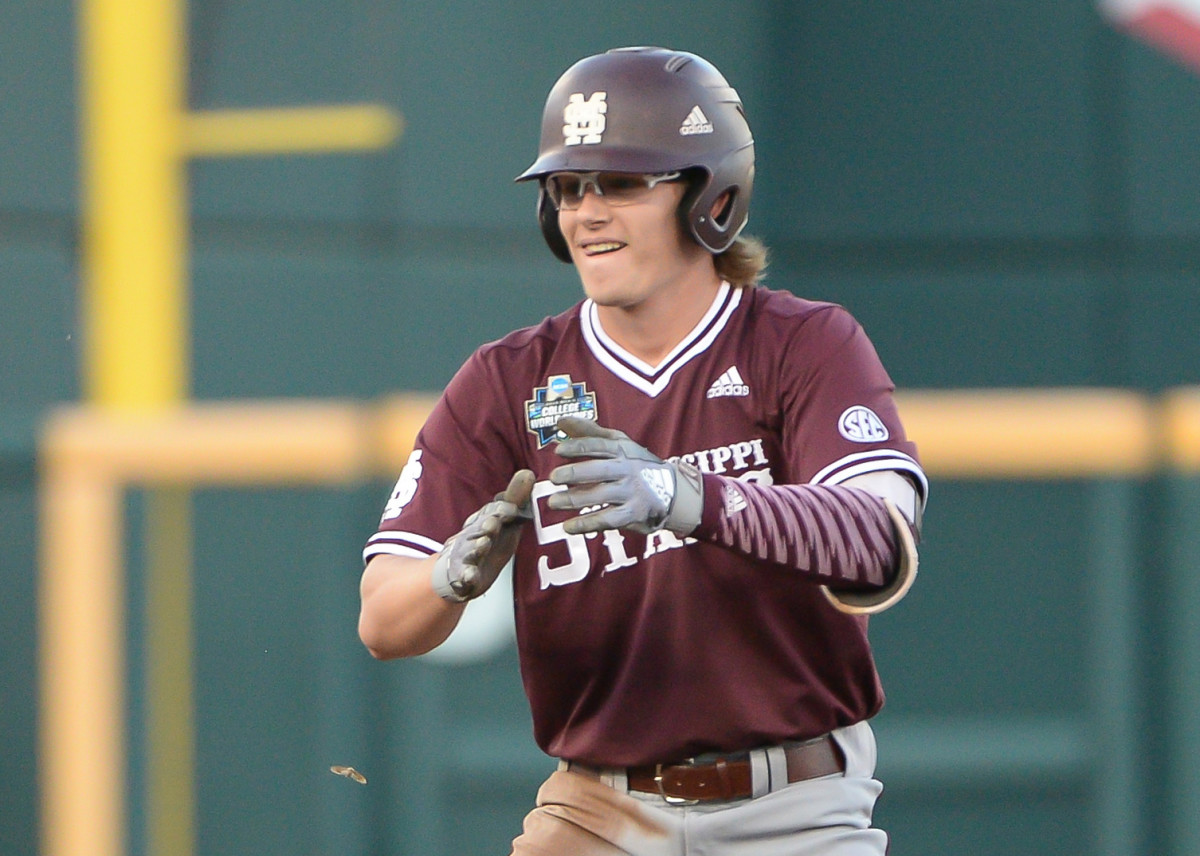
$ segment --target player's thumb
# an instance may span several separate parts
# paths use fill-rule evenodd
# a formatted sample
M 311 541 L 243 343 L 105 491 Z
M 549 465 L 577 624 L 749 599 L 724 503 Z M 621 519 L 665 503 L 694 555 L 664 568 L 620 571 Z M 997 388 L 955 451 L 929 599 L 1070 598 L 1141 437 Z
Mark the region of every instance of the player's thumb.
M 559 419 L 556 426 L 558 431 L 570 438 L 595 437 L 610 440 L 628 439 L 626 435 L 622 432 L 599 425 L 595 420 L 574 416 L 564 416 Z
M 518 507 L 518 517 L 532 516 L 527 513 L 536 477 L 532 470 L 523 469 L 514 473 L 501 498 L 505 501 L 510 502 Z

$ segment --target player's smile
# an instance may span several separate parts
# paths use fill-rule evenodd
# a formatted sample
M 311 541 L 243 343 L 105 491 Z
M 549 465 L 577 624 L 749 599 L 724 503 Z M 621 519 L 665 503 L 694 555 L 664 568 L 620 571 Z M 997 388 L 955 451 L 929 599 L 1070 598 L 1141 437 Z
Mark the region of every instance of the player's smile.
M 611 253 L 621 249 L 627 245 L 623 242 L 617 241 L 606 241 L 586 242 L 581 243 L 581 248 L 585 255 L 592 256 L 601 255 Z

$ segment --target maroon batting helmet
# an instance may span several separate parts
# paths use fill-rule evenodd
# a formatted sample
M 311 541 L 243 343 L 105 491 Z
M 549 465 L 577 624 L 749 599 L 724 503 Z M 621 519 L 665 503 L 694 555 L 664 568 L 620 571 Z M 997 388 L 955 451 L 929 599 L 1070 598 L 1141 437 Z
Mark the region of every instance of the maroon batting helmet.
M 562 75 L 549 94 L 544 110 L 538 159 L 515 180 L 539 180 L 538 219 L 547 243 L 558 258 L 570 262 L 570 254 L 558 225 L 558 213 L 545 192 L 545 176 L 558 171 L 649 173 L 684 172 L 690 183 L 680 209 L 681 218 L 698 243 L 714 254 L 725 251 L 746 224 L 754 176 L 754 142 L 739 96 L 715 67 L 697 55 L 656 47 L 619 48 L 580 60 Z M 715 218 L 710 215 L 715 201 L 727 192 L 731 200 Z

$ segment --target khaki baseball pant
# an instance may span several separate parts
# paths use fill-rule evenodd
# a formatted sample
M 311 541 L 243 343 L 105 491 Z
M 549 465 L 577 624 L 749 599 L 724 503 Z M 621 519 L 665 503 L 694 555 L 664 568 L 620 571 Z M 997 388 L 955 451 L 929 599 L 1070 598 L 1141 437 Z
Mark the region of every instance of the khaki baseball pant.
M 511 856 L 883 856 L 887 849 L 887 834 L 871 827 L 872 810 L 883 786 L 873 778 L 876 758 L 875 739 L 866 722 L 832 732 L 846 756 L 846 774 L 793 783 L 757 798 L 672 805 L 658 795 L 625 791 L 619 774 L 602 781 L 560 769 L 549 777 L 538 791 L 537 806 L 525 819 L 523 834 L 514 841 Z

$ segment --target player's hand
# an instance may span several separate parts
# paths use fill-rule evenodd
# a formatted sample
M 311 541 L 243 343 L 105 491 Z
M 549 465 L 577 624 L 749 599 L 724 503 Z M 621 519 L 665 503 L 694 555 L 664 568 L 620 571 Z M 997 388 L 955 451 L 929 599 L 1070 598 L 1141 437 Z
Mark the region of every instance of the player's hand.
M 551 483 L 567 486 L 567 490 L 551 494 L 546 502 L 551 509 L 566 510 L 602 506 L 564 522 L 564 530 L 569 534 L 581 534 L 613 529 L 625 529 L 646 534 L 665 528 L 679 535 L 687 535 L 699 525 L 703 504 L 703 488 L 699 472 L 686 464 L 666 462 L 632 440 L 623 432 L 602 427 L 593 420 L 577 417 L 562 417 L 557 424 L 557 429 L 568 437 L 557 445 L 557 453 L 564 458 L 585 460 L 556 467 L 549 475 Z
M 516 549 L 523 524 L 532 517 L 530 499 L 535 480 L 534 472 L 526 469 L 515 473 L 505 491 L 470 516 L 465 522 L 461 531 L 447 542 L 435 561 L 432 573 L 433 589 L 445 600 L 458 604 L 480 596 L 490 588 Z

